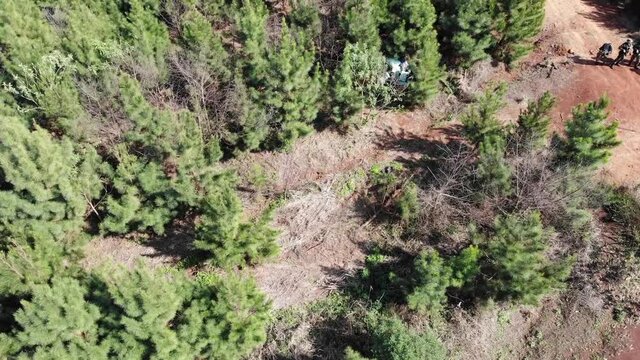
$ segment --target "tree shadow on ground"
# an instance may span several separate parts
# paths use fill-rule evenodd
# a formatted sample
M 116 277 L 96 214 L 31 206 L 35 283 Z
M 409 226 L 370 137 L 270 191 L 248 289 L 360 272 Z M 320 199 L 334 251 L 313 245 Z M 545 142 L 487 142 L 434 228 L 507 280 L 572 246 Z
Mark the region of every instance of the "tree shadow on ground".
M 152 236 L 144 242 L 144 245 L 153 248 L 156 252 L 144 256 L 149 258 L 164 257 L 169 257 L 176 263 L 183 261 L 185 262 L 184 266 L 188 267 L 198 265 L 205 261 L 208 257 L 207 253 L 194 247 L 193 243 L 195 235 L 192 215 L 184 218 L 174 220 L 163 235 L 158 235 Z
M 593 7 L 596 10 L 592 12 L 583 12 L 578 14 L 585 18 L 594 21 L 604 28 L 619 31 L 622 27 L 631 30 L 633 27 L 633 20 L 623 15 L 623 7 L 619 4 L 613 4 L 609 1 L 603 0 L 581 0 L 586 4 Z M 615 47 L 620 44 L 614 44 Z M 614 39 L 609 40 L 613 41 Z
M 410 154 L 418 154 L 428 155 L 432 153 L 437 152 L 443 148 L 449 146 L 449 144 L 463 141 L 462 130 L 462 125 L 458 124 L 453 124 L 442 127 L 436 128 L 431 132 L 441 135 L 441 139 L 431 139 L 408 132 L 403 129 L 396 133 L 387 128 L 374 144 L 381 150 L 392 151 L 398 151 Z
M 371 255 L 373 259 L 358 263 L 355 268 L 346 269 L 341 267 L 333 267 L 323 266 L 322 271 L 328 278 L 333 280 L 329 286 L 333 289 L 356 299 L 368 300 L 382 304 L 397 303 L 403 303 L 407 284 L 392 279 L 397 276 L 400 280 L 406 278 L 411 274 L 412 264 L 415 255 L 399 246 L 394 246 L 382 251 L 376 248 L 376 246 L 369 243 L 363 243 L 359 245 L 365 254 Z M 377 263 L 376 258 L 380 255 L 385 259 Z M 394 274 L 390 279 L 389 274 Z
M 395 160 L 402 164 L 405 168 L 418 173 L 433 173 L 439 168 L 441 160 L 453 154 L 467 152 L 471 151 L 471 147 L 467 142 L 463 135 L 463 126 L 459 124 L 453 124 L 448 126 L 435 129 L 434 132 L 441 136 L 438 138 L 427 138 L 410 133 L 402 132 L 398 134 L 388 131 L 380 137 L 376 144 L 380 149 L 389 151 L 390 150 L 402 152 L 414 156 L 400 156 Z
M 387 131 L 379 136 L 376 145 L 380 150 L 389 151 L 397 151 L 399 154 L 395 161 L 403 165 L 403 169 L 395 175 L 398 177 L 396 189 L 391 192 L 393 196 L 402 193 L 403 186 L 411 182 L 423 189 L 436 188 L 440 187 L 441 175 L 445 174 L 452 165 L 452 161 L 460 160 L 460 165 L 466 164 L 475 152 L 462 136 L 462 125 L 455 124 L 450 126 L 434 129 L 437 137 L 429 138 L 402 131 L 398 132 Z M 374 185 L 355 200 L 355 210 L 365 220 L 365 224 L 382 224 L 390 221 L 399 221 L 399 215 L 394 207 L 393 198 L 380 198 L 376 193 L 377 189 Z M 453 164 L 454 166 L 463 167 Z

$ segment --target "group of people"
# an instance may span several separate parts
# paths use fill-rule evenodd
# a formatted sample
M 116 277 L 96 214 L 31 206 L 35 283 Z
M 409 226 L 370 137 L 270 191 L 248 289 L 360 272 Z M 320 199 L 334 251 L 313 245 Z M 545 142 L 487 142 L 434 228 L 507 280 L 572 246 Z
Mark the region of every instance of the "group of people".
M 632 53 L 631 57 L 629 61 L 629 66 L 632 66 L 636 69 L 638 69 L 640 64 L 640 41 L 633 42 L 631 39 L 627 39 L 627 41 L 622 44 L 618 47 L 618 55 L 609 65 L 611 69 L 615 65 L 619 65 L 627 56 L 630 52 Z M 596 62 L 602 60 L 603 62 L 606 57 L 613 52 L 613 48 L 611 43 L 605 43 L 599 50 Z

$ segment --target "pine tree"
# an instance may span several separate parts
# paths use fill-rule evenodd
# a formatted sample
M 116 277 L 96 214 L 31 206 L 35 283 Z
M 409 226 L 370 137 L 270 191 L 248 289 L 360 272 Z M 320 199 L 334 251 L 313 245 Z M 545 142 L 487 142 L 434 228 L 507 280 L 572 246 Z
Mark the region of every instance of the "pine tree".
M 44 56 L 52 52 L 59 44 L 59 39 L 42 16 L 41 10 L 33 1 L 17 0 L 3 0 L 0 4 L 0 43 L 3 49 L 0 55 L 1 66 L 10 73 L 15 74 L 20 64 L 29 65 L 36 62 Z
M 93 0 L 83 1 L 70 0 L 57 3 L 54 11 L 55 16 L 65 16 L 65 25 L 56 29 L 60 37 L 61 46 L 65 53 L 73 57 L 75 67 L 81 76 L 89 78 L 104 70 L 110 70 L 112 61 L 121 61 L 126 51 L 125 31 L 121 31 L 119 24 L 125 23 L 125 18 L 116 4 L 107 1 Z M 56 26 L 55 22 L 51 25 Z
M 16 327 L 0 335 L 0 354 L 12 358 L 63 359 L 105 359 L 109 358 L 146 359 L 181 359 L 210 358 L 229 360 L 241 358 L 265 341 L 269 310 L 269 304 L 253 282 L 234 277 L 220 277 L 213 275 L 199 275 L 196 280 L 189 280 L 183 275 L 171 270 L 153 271 L 140 264 L 133 270 L 105 267 L 89 274 L 81 274 L 77 277 L 55 275 L 49 284 L 32 285 L 30 299 L 21 302 L 22 307 L 15 313 Z
M 0 121 L 0 185 L 0 236 L 11 235 L 11 228 L 26 228 L 31 227 L 43 229 L 57 236 L 81 227 L 89 201 L 97 196 L 102 188 L 101 183 L 96 170 L 100 162 L 95 150 L 88 148 L 77 152 L 69 139 L 54 140 L 48 132 L 39 128 L 30 132 L 21 119 L 14 117 L 2 117 Z
M 542 27 L 545 13 L 545 0 L 502 0 L 499 4 L 502 18 L 498 27 L 499 39 L 496 45 L 494 56 L 508 64 L 512 64 L 531 51 L 532 47 L 532 38 L 538 34 Z
M 315 65 L 315 53 L 310 47 L 309 37 L 302 33 L 293 33 L 283 19 L 279 43 L 273 46 L 267 46 L 266 21 L 268 15 L 264 3 L 251 0 L 245 0 L 240 15 L 236 20 L 243 43 L 244 72 L 252 99 L 261 105 L 265 111 L 273 116 L 270 132 L 270 147 L 278 147 L 289 148 L 298 137 L 306 135 L 313 131 L 311 124 L 315 119 L 318 112 L 324 78 Z
M 529 102 L 527 109 L 521 112 L 518 119 L 518 126 L 517 131 L 520 138 L 520 142 L 535 148 L 542 146 L 546 143 L 550 121 L 549 114 L 555 103 L 555 99 L 550 92 L 545 92 L 537 101 Z
M 348 347 L 345 349 L 344 360 L 370 360 L 370 359 L 363 356 L 357 351 L 351 348 L 352 347 Z
M 181 37 L 185 45 L 188 56 L 198 63 L 204 64 L 209 71 L 222 79 L 226 80 L 231 74 L 228 64 L 230 60 L 228 54 L 223 45 L 219 32 L 214 32 L 210 20 L 194 6 L 192 7 L 179 17 L 181 32 Z
M 603 97 L 596 101 L 578 106 L 573 109 L 573 119 L 566 124 L 566 140 L 563 140 L 560 153 L 561 158 L 575 165 L 588 167 L 600 165 L 606 163 L 612 154 L 611 149 L 620 144 L 620 142 L 617 137 L 618 122 L 614 122 L 608 125 L 605 122 L 609 115 L 606 109 L 609 104 L 609 98 Z
M 212 358 L 224 360 L 229 360 L 241 358 L 266 340 L 266 326 L 268 322 L 269 303 L 253 282 L 232 277 L 222 278 L 214 276 L 206 276 L 193 283 L 190 297 L 188 297 L 176 328 L 181 344 L 188 344 L 190 351 L 197 358 Z
M 368 314 L 365 320 L 368 332 L 371 336 L 372 340 L 372 346 L 371 351 L 376 359 L 401 360 L 442 360 L 446 359 L 446 350 L 432 330 L 428 329 L 421 334 L 409 328 L 399 318 L 374 312 Z
M 461 121 L 464 127 L 464 136 L 471 141 L 474 145 L 478 145 L 486 139 L 495 138 L 503 138 L 505 134 L 503 126 L 498 119 L 496 115 L 499 110 L 504 106 L 504 96 L 507 90 L 506 84 L 502 83 L 495 87 L 491 87 L 485 91 L 467 113 L 463 115 Z
M 170 40 L 168 30 L 161 21 L 161 2 L 156 0 L 128 0 L 128 10 L 120 23 L 121 31 L 126 34 L 126 38 L 131 46 L 137 54 L 136 58 L 145 68 L 146 73 L 150 71 L 161 78 L 166 75 L 166 69 L 165 58 L 170 46 Z
M 109 333 L 107 341 L 118 358 L 146 358 L 150 356 L 156 358 L 169 358 L 176 355 L 179 347 L 179 340 L 176 333 L 170 327 L 173 320 L 182 307 L 186 283 L 184 279 L 176 274 L 162 274 L 156 273 L 139 264 L 132 272 L 122 269 L 104 269 L 110 273 L 102 275 L 106 285 L 109 298 L 115 308 L 111 311 L 117 311 L 115 320 L 119 326 Z
M 78 270 L 77 263 L 81 257 L 80 249 L 84 242 L 80 234 L 66 234 L 62 237 L 55 238 L 43 224 L 31 224 L 24 227 L 11 227 L 11 234 L 0 240 L 3 249 L 0 253 L 0 293 L 5 297 L 9 296 L 24 297 L 31 293 L 31 289 L 35 285 L 47 284 L 54 275 L 61 276 L 75 274 Z
M 385 54 L 398 58 L 405 58 L 409 61 L 414 78 L 410 83 L 406 101 L 410 104 L 417 105 L 427 100 L 436 94 L 438 90 L 439 82 L 444 75 L 443 70 L 440 65 L 441 56 L 439 52 L 439 44 L 434 26 L 437 16 L 435 9 L 430 0 L 390 0 L 388 4 L 388 17 L 382 25 L 382 33 L 389 35 L 389 41 L 384 44 Z
M 281 146 L 288 149 L 298 137 L 306 135 L 313 131 L 310 123 L 315 119 L 318 112 L 323 80 L 320 73 L 314 65 L 315 59 L 314 52 L 304 48 L 304 43 L 300 43 L 290 31 L 287 25 L 283 22 L 281 30 L 281 38 L 278 46 L 267 52 L 268 67 L 260 81 L 263 88 L 253 88 L 253 96 L 272 112 L 279 123 L 279 128 L 274 129 L 276 139 Z
M 494 235 L 485 240 L 487 257 L 486 262 L 487 268 L 483 270 L 490 293 L 498 299 L 506 299 L 525 304 L 537 304 L 540 298 L 555 289 L 561 287 L 571 271 L 572 259 L 567 259 L 553 263 L 547 258 L 546 253 L 548 246 L 546 242 L 550 233 L 543 228 L 539 213 L 535 212 L 522 217 L 514 215 L 500 217 L 495 221 L 494 230 Z
M 344 50 L 343 58 L 334 75 L 333 96 L 333 113 L 336 123 L 347 126 L 356 122 L 354 118 L 361 110 L 368 106 L 384 105 L 391 100 L 391 88 L 381 83 L 380 79 L 386 68 L 386 61 L 379 51 L 367 47 L 358 43 L 354 44 L 348 43 Z
M 113 155 L 118 161 L 113 180 L 113 186 L 116 191 L 107 199 L 106 208 L 109 215 L 101 224 L 103 230 L 121 233 L 134 229 L 144 230 L 150 228 L 157 233 L 163 233 L 165 225 L 182 210 L 198 205 L 208 184 L 220 179 L 232 180 L 215 167 L 221 155 L 216 141 L 205 144 L 193 114 L 186 111 L 176 112 L 154 108 L 146 101 L 137 82 L 128 76 L 122 76 L 120 90 L 124 110 L 133 124 L 133 128 L 126 134 L 126 143 L 116 147 Z
M 451 8 L 441 16 L 441 22 L 440 26 L 445 34 L 445 45 L 455 58 L 457 63 L 464 68 L 468 68 L 476 62 L 489 57 L 488 50 L 494 43 L 494 39 L 492 34 L 497 8 L 496 0 L 453 0 L 449 6 Z
M 451 285 L 452 275 L 452 270 L 445 262 L 435 250 L 429 250 L 420 254 L 414 263 L 414 282 L 415 286 L 412 293 L 408 295 L 407 302 L 410 308 L 425 313 L 433 312 L 437 313 L 443 308 L 443 304 L 446 300 L 446 290 Z
M 452 270 L 452 275 L 451 286 L 455 288 L 461 288 L 471 283 L 479 272 L 479 262 L 481 255 L 479 247 L 475 245 L 471 245 L 464 249 L 458 254 L 446 260 Z
M 229 127 L 231 129 L 223 135 L 223 141 L 233 145 L 236 152 L 250 151 L 259 149 L 268 137 L 270 133 L 269 116 L 263 107 L 253 101 L 249 93 L 249 90 L 240 74 L 235 74 L 233 82 L 233 92 L 236 96 L 235 101 L 237 111 L 230 116 L 233 120 Z
M 88 291 L 79 281 L 69 277 L 54 277 L 50 284 L 34 285 L 31 300 L 22 302 L 22 308 L 16 312 L 15 319 L 21 329 L 14 334 L 12 353 L 31 358 L 42 359 L 108 359 L 108 347 L 99 342 L 100 333 L 98 322 L 101 318 L 100 309 L 95 305 L 85 300 Z
M 268 14 L 266 6 L 263 1 L 249 0 L 243 0 L 241 8 L 237 13 L 235 21 L 237 26 L 240 40 L 244 46 L 241 55 L 243 62 L 243 72 L 248 86 L 255 87 L 260 86 L 261 80 L 268 66 L 267 55 L 267 34 L 266 34 Z
M 314 46 L 313 42 L 319 37 L 322 31 L 322 22 L 319 9 L 317 3 L 309 0 L 299 0 L 293 4 L 295 4 L 293 9 L 289 14 L 286 20 L 293 32 L 299 37 L 303 37 L 305 39 L 298 39 L 308 42 L 307 46 L 312 47 Z
M 277 254 L 278 248 L 276 244 L 277 232 L 269 227 L 272 210 L 267 211 L 260 219 L 251 223 L 242 223 L 242 209 L 239 199 L 231 189 L 220 186 L 214 191 L 210 191 L 201 206 L 203 215 L 196 229 L 196 238 L 194 245 L 198 248 L 210 252 L 212 257 L 211 261 L 216 265 L 225 267 L 238 266 L 258 262 L 263 259 Z
M 480 145 L 479 150 L 479 157 L 477 167 L 477 174 L 478 180 L 485 194 L 493 196 L 507 196 L 512 193 L 511 180 L 512 171 L 505 159 L 505 145 L 501 137 L 486 138 Z
M 347 41 L 352 44 L 368 49 L 372 51 L 379 50 L 381 46 L 381 41 L 378 29 L 379 25 L 379 18 L 375 5 L 369 0 L 348 0 L 345 5 L 345 12 L 342 18 L 342 26 L 346 34 Z
M 23 112 L 34 111 L 44 117 L 44 125 L 49 129 L 62 131 L 79 139 L 81 135 L 76 129 L 78 118 L 83 115 L 84 111 L 81 106 L 78 92 L 74 85 L 72 77 L 76 70 L 73 60 L 70 56 L 65 56 L 56 50 L 44 56 L 31 65 L 18 64 L 12 75 L 12 83 L 6 85 L 7 90 L 19 100 L 25 103 Z

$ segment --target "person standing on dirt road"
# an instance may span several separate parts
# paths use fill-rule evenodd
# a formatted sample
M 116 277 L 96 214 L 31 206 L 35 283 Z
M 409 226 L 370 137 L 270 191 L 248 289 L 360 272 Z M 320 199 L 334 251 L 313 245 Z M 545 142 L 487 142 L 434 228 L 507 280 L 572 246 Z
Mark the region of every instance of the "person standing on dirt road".
M 633 46 L 631 58 L 629 62 L 629 66 L 633 66 L 637 70 L 640 62 L 640 40 L 636 40 Z
M 604 64 L 606 62 L 605 61 L 608 57 L 613 51 L 613 45 L 610 43 L 605 43 L 600 47 L 596 57 L 596 63 L 600 62 L 601 60 Z
M 619 49 L 619 52 L 617 58 L 610 64 L 610 68 L 613 68 L 614 65 L 619 65 L 626 56 L 631 49 L 632 45 L 632 40 L 628 39 L 626 42 L 619 46 L 618 51 Z

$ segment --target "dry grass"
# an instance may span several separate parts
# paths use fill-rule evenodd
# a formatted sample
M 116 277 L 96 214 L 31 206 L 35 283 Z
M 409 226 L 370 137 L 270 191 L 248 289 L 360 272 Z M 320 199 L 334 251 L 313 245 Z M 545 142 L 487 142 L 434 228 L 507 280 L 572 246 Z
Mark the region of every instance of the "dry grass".
M 288 203 L 277 211 L 274 221 L 274 226 L 282 231 L 278 240 L 283 252 L 275 262 L 256 267 L 254 273 L 261 288 L 274 301 L 275 308 L 280 308 L 308 302 L 325 296 L 345 281 L 356 268 L 362 265 L 365 254 L 365 243 L 371 238 L 366 230 L 359 226 L 363 221 L 350 203 L 341 201 L 331 189 L 331 183 L 322 183 L 319 190 L 307 193 L 291 193 Z

